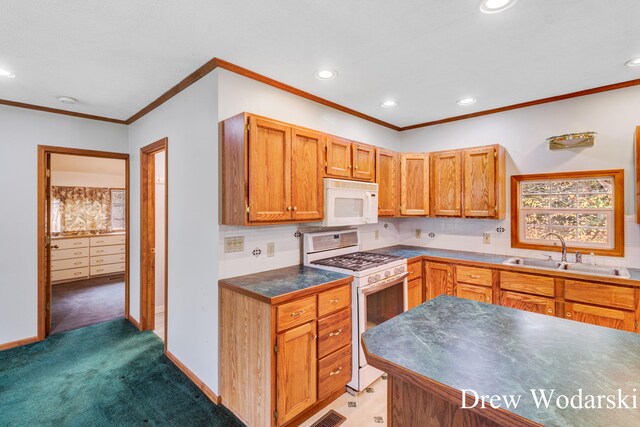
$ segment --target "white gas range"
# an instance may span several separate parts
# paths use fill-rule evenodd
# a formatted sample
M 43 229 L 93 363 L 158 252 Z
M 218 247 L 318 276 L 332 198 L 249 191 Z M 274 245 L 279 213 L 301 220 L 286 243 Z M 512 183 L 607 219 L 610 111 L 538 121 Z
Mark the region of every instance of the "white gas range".
M 360 237 L 357 229 L 344 230 L 304 234 L 304 265 L 352 275 L 354 279 L 352 289 L 352 378 L 347 387 L 357 392 L 362 391 L 383 374 L 383 372 L 367 364 L 361 342 L 361 333 L 407 310 L 407 259 L 395 256 L 361 251 Z

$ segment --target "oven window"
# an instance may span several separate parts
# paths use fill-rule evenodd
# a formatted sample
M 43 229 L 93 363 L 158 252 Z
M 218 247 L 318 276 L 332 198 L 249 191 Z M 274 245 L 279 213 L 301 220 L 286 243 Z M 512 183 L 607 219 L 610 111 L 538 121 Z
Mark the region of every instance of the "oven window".
M 402 313 L 404 305 L 403 290 L 404 289 L 403 282 L 399 282 L 398 284 L 373 293 L 366 296 L 366 325 L 365 330 L 370 329 Z
M 334 217 L 340 218 L 363 217 L 363 212 L 364 200 L 356 198 L 335 198 Z

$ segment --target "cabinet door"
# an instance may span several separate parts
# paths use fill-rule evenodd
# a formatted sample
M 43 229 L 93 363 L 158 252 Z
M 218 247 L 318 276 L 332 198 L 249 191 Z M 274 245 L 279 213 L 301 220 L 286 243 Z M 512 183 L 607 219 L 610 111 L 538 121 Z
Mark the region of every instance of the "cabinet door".
M 492 289 L 488 287 L 466 284 L 462 283 L 458 283 L 456 287 L 456 296 L 480 302 L 488 303 L 492 303 Z
M 391 151 L 377 148 L 376 151 L 376 181 L 378 184 L 378 216 L 396 216 L 398 211 L 398 179 L 399 175 L 398 158 L 398 154 Z
M 292 128 L 292 173 L 291 177 L 292 211 L 292 220 L 319 220 L 323 218 L 324 200 L 323 194 L 322 165 L 323 157 L 322 153 L 324 134 L 302 129 Z
M 419 305 L 423 302 L 422 291 L 423 286 L 422 285 L 422 279 L 420 278 L 408 282 L 408 309 L 411 309 Z
M 332 136 L 328 136 L 326 144 L 326 175 L 341 178 L 350 178 L 352 165 L 351 162 L 351 142 Z
M 544 297 L 505 291 L 501 291 L 500 300 L 500 305 L 507 307 L 536 313 L 549 315 L 553 316 L 555 313 L 555 303 L 553 299 Z
M 430 155 L 431 159 L 431 214 L 437 216 L 445 216 L 458 217 L 462 216 L 461 202 L 462 196 L 462 153 L 459 151 L 450 151 L 448 152 L 434 153 Z
M 254 117 L 249 117 L 249 168 L 248 172 L 249 186 L 249 221 L 256 222 L 265 222 L 291 220 L 291 127 L 276 122 Z
M 426 275 L 428 294 L 428 299 L 431 299 L 443 294 L 453 296 L 455 295 L 452 273 L 452 266 L 447 264 L 435 263 L 427 263 Z
M 627 311 L 575 303 L 565 303 L 565 318 L 596 325 L 628 331 L 635 331 L 634 313 L 631 311 Z
M 464 215 L 467 217 L 493 217 L 497 216 L 496 205 L 496 162 L 497 150 L 495 146 L 464 150 Z
M 352 143 L 352 160 L 353 164 L 352 177 L 356 179 L 360 179 L 369 181 L 373 181 L 375 176 L 375 156 L 374 147 L 368 145 L 357 143 Z
M 315 403 L 317 398 L 316 322 L 310 322 L 277 335 L 277 398 L 278 424 L 281 425 L 287 422 Z
M 402 216 L 425 216 L 429 214 L 429 155 L 426 153 L 403 153 L 401 156 L 401 202 L 400 207 Z

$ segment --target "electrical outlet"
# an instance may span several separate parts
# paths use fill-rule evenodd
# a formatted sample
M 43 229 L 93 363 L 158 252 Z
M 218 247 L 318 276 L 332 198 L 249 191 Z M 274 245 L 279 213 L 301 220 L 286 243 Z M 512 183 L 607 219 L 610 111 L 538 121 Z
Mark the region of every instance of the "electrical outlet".
M 377 229 L 375 230 L 374 231 L 374 240 L 379 240 L 379 230 Z
M 244 236 L 236 236 L 234 237 L 225 237 L 224 253 L 244 252 Z
M 491 234 L 487 232 L 483 233 L 483 243 L 486 244 L 490 244 L 491 242 Z
M 267 245 L 267 257 L 273 257 L 275 254 L 275 242 L 268 242 Z
M 420 229 L 415 229 L 415 238 L 420 239 L 422 234 L 422 230 Z

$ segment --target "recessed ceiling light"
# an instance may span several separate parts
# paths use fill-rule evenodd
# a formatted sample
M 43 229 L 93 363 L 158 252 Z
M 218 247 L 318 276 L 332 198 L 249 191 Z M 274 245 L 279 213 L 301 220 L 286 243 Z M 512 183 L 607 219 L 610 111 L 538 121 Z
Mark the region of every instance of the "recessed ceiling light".
M 396 107 L 398 104 L 398 102 L 394 100 L 386 100 L 379 105 L 384 108 L 389 108 Z
M 636 58 L 636 59 L 629 60 L 626 64 L 626 66 L 631 67 L 635 67 L 640 66 L 640 58 Z
M 70 97 L 65 96 L 61 96 L 57 99 L 61 102 L 67 104 L 73 104 L 77 103 L 77 99 Z
M 485 13 L 496 13 L 501 12 L 509 8 L 515 4 L 517 0 L 482 0 L 480 4 L 480 10 Z
M 457 104 L 461 106 L 466 106 L 474 104 L 477 102 L 477 99 L 472 97 L 465 97 L 467 98 L 462 98 L 457 101 Z
M 335 78 L 337 76 L 337 72 L 336 72 L 332 70 L 320 70 L 315 73 L 315 77 L 321 80 L 327 80 Z
M 0 77 L 13 78 L 15 77 L 15 74 L 7 70 L 0 68 Z

